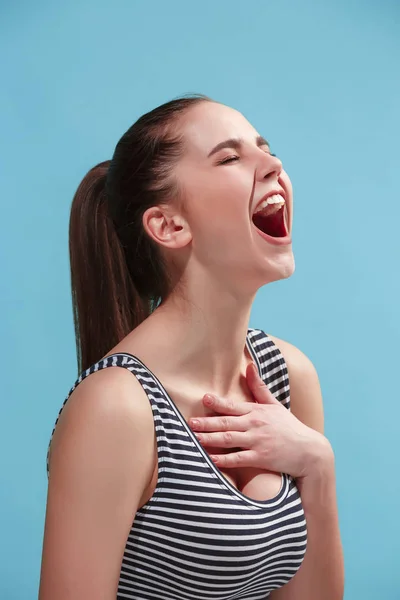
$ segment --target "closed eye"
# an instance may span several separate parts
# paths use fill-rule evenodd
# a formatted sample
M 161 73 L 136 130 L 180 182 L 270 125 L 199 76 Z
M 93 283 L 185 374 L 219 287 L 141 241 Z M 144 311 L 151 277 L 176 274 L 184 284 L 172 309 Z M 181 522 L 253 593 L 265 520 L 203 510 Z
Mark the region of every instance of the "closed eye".
M 221 161 L 218 161 L 218 165 L 229 164 L 227 163 L 236 162 L 238 159 L 239 161 L 239 156 L 235 155 L 222 159 Z
M 227 164 L 238 161 L 241 158 L 237 155 L 232 155 L 221 160 L 216 164 L 221 165 Z M 267 145 L 265 152 L 267 154 L 273 157 L 276 157 L 276 154 L 271 153 L 269 148 Z

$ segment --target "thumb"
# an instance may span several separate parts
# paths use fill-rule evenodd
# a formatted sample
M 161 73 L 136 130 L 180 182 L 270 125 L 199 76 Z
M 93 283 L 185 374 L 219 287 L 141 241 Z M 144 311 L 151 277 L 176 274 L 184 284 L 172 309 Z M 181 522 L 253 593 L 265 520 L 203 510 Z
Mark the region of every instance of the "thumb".
M 257 402 L 263 404 L 273 404 L 278 402 L 275 398 L 259 375 L 256 367 L 253 362 L 247 367 L 246 372 L 246 378 L 248 386 L 254 397 Z

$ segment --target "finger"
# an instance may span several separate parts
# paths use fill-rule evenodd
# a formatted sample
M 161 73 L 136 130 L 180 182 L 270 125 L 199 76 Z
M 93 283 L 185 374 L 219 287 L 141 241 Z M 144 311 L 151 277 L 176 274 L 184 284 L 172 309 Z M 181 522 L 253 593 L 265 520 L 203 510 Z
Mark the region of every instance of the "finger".
M 258 373 L 256 366 L 253 363 L 247 367 L 246 372 L 246 379 L 250 390 L 253 394 L 255 399 L 258 403 L 266 404 L 270 404 L 279 403 L 270 391 L 265 383 L 261 378 Z
M 208 446 L 222 448 L 244 448 L 248 447 L 248 436 L 246 432 L 236 432 L 228 431 L 226 432 L 200 433 L 202 434 L 195 433 L 196 437 L 203 446 Z
M 218 468 L 226 468 L 247 467 L 251 467 L 257 464 L 257 453 L 252 450 L 243 450 L 245 451 L 234 452 L 226 454 L 216 455 L 209 455 Z
M 228 398 L 224 398 L 210 394 L 206 394 L 203 398 L 203 402 L 207 407 L 212 409 L 215 412 L 224 413 L 222 414 L 241 416 L 248 413 L 251 409 L 251 403 L 242 402 L 238 403 Z
M 189 419 L 189 425 L 193 430 L 201 432 L 212 432 L 235 431 L 246 431 L 248 428 L 244 420 L 239 417 L 241 416 L 217 416 L 215 417 L 198 417 Z

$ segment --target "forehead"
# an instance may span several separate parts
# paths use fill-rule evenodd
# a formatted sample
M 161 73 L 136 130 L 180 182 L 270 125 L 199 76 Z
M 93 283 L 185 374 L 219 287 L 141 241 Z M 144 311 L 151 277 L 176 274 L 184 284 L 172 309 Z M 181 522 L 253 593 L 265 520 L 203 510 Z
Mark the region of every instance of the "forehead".
M 239 111 L 225 105 L 212 102 L 203 102 L 190 109 L 183 120 L 181 130 L 185 139 L 185 145 L 188 152 L 208 152 L 217 144 L 227 139 L 235 138 L 239 138 L 253 142 L 258 133 L 257 131 Z

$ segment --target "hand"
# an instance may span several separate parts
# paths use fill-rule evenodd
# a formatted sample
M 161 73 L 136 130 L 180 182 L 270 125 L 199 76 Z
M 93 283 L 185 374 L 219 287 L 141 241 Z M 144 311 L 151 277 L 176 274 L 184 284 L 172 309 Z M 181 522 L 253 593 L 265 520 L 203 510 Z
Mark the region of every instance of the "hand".
M 239 448 L 242 450 L 226 454 L 212 455 L 213 460 L 219 468 L 253 467 L 290 475 L 296 478 L 305 478 L 318 460 L 326 454 L 330 444 L 323 435 L 303 424 L 280 403 L 274 397 L 260 377 L 254 365 L 249 365 L 246 372 L 247 383 L 256 403 L 236 403 L 231 400 L 206 394 L 203 399 L 205 405 L 223 416 L 201 417 L 189 420 L 189 424 L 204 447 Z

